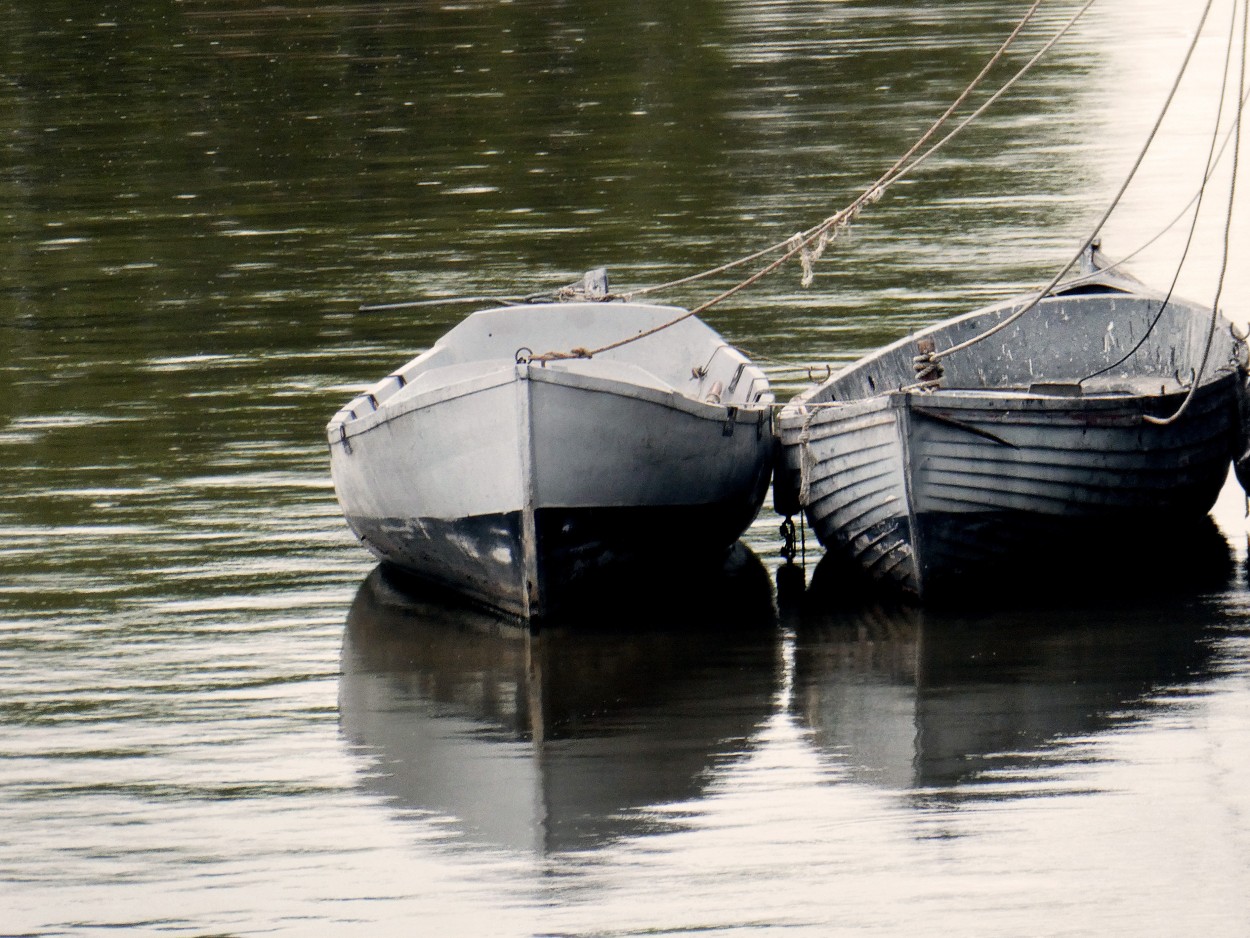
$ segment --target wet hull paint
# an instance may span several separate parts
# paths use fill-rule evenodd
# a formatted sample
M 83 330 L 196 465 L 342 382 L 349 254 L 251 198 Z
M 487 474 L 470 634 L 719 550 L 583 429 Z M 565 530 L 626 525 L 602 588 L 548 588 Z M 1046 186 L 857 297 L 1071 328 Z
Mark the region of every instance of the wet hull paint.
M 544 612 L 528 614 L 522 512 L 446 520 L 348 517 L 348 524 L 365 545 L 392 566 L 459 593 L 484 606 L 531 620 L 560 613 L 592 597 L 599 600 L 615 592 L 636 596 L 646 592 L 648 578 L 678 564 L 684 569 L 715 569 L 754 515 L 752 500 L 735 504 L 618 508 L 546 509 L 535 512 L 538 557 L 536 594 L 543 598 Z

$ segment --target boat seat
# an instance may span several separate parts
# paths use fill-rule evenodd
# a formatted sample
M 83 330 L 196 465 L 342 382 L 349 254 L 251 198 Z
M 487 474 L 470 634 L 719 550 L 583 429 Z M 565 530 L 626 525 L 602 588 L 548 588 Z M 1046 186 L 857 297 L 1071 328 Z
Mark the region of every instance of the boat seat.
M 1180 382 L 1175 375 L 1154 375 L 1120 376 L 1109 375 L 1092 378 L 1077 385 L 1073 383 L 1063 387 L 1077 387 L 1077 396 L 1118 395 L 1163 395 L 1186 391 L 1189 384 Z M 1045 390 L 1037 393 L 1047 393 Z

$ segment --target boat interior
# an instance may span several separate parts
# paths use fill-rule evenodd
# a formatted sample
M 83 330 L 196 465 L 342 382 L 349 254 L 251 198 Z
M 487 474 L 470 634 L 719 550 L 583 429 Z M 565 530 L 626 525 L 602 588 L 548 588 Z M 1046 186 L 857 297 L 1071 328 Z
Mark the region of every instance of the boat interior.
M 941 362 L 935 390 L 991 391 L 1035 396 L 1066 397 L 1167 395 L 1187 389 L 1194 381 L 1210 336 L 1211 348 L 1202 379 L 1204 383 L 1234 367 L 1244 348 L 1222 317 L 1211 334 L 1211 310 L 1189 302 L 1116 287 L 1112 281 L 1101 281 L 1051 294 L 1004 329 L 947 356 L 941 353 L 981 335 L 1028 305 L 1028 296 L 951 319 L 907 337 L 843 369 L 808 399 L 815 402 L 850 401 L 917 387 L 925 351 L 934 350 Z
M 677 307 L 609 302 L 529 304 L 488 309 L 470 314 L 432 347 L 351 400 L 330 422 L 331 439 L 348 423 L 377 410 L 402 391 L 411 394 L 426 386 L 445 386 L 530 361 L 548 367 L 602 374 L 709 403 L 736 406 L 771 404 L 774 399 L 766 374 L 703 322 Z

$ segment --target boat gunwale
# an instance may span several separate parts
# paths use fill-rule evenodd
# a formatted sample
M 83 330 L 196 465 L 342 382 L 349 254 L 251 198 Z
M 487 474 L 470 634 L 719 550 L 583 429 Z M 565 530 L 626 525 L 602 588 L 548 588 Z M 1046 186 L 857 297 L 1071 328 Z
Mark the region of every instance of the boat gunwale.
M 990 319 L 1010 314 L 1032 302 L 1036 293 L 1024 293 L 944 319 L 906 335 L 850 362 L 820 383 L 804 390 L 787 402 L 780 415 L 783 420 L 792 419 L 793 410 L 812 407 L 823 408 L 859 402 L 910 390 L 908 386 L 883 387 L 880 391 L 832 401 L 816 400 L 827 390 L 923 339 L 942 335 L 982 318 Z M 1037 303 L 1038 308 L 1074 301 L 1120 297 L 1148 302 L 1167 302 L 1170 307 L 1205 316 L 1210 314 L 1210 308 L 1193 301 L 1160 293 L 1128 275 L 1101 270 L 1061 286 Z M 1232 361 L 1218 366 L 1209 373 L 1215 375 L 1222 370 L 1237 371 L 1237 361 Z M 1114 293 L 1085 293 L 1087 287 L 1110 287 Z M 1101 393 L 1080 398 L 1085 401 L 1098 400 L 1107 395 Z M 961 390 L 992 392 L 1001 389 L 991 387 L 975 388 Z M 1227 328 L 1233 325 L 1221 312 L 1219 318 Z M 1128 392 L 1124 397 L 1139 398 L 1143 395 Z M 1206 386 L 1210 380 L 1205 376 L 1201 386 Z M 1040 398 L 1055 397 L 1059 395 L 1036 395 Z
M 754 425 L 760 423 L 762 415 L 772 412 L 774 397 L 770 389 L 760 392 L 758 401 L 741 403 L 725 402 L 716 403 L 687 396 L 676 389 L 664 390 L 624 380 L 594 375 L 555 366 L 513 362 L 500 358 L 498 369 L 477 374 L 458 383 L 440 384 L 423 391 L 405 396 L 398 404 L 383 400 L 376 410 L 351 419 L 335 418 L 326 427 L 331 444 L 371 432 L 415 412 L 527 380 L 583 391 L 633 399 L 680 412 L 699 419 L 722 423 L 731 420 L 736 424 Z
M 1173 402 L 1179 404 L 1189 394 L 1189 387 L 1183 387 L 1157 395 L 1127 391 L 1105 391 L 1079 396 L 1040 393 L 1018 388 L 940 388 L 929 390 L 917 388 L 894 388 L 864 398 L 818 402 L 794 398 L 781 409 L 778 419 L 780 428 L 790 430 L 809 422 L 815 424 L 858 416 L 857 410 L 870 411 L 877 408 L 865 406 L 870 403 L 887 402 L 885 406 L 896 407 L 909 406 L 921 412 L 928 410 L 983 410 L 1009 416 L 1012 409 L 1028 414 L 1048 414 L 1101 412 L 1108 414 L 1119 412 L 1140 418 L 1143 404 L 1165 405 Z M 1210 370 L 1198 387 L 1197 394 L 1205 398 L 1226 383 L 1235 383 L 1241 379 L 1236 365 L 1226 364 Z
M 581 380 L 637 390 L 632 396 L 657 402 L 661 398 L 647 396 L 646 391 L 709 409 L 710 419 L 729 420 L 734 411 L 771 409 L 776 400 L 767 372 L 707 323 L 677 306 L 639 303 L 557 302 L 510 307 L 480 309 L 466 316 L 432 345 L 374 384 L 367 386 L 335 413 L 324 429 L 332 445 L 384 424 L 411 411 L 516 381 L 518 366 L 535 364 L 542 369 L 530 372 L 531 379 L 541 374 L 569 376 L 562 382 L 574 386 Z M 491 320 L 528 314 L 568 320 L 605 311 L 635 315 L 625 325 L 639 330 L 610 342 L 601 352 L 549 360 L 540 355 L 533 360 L 518 357 L 525 347 L 503 354 L 474 355 L 473 330 L 491 329 Z M 680 331 L 683 349 L 698 352 L 688 378 L 699 381 L 697 389 L 683 390 L 679 376 L 687 375 L 668 366 L 660 371 L 626 352 L 636 341 L 655 343 L 651 331 L 666 324 Z M 715 381 L 705 388 L 710 365 L 726 352 L 735 377 L 725 382 L 736 390 L 720 400 L 708 399 L 715 391 Z M 444 369 L 465 369 L 465 376 L 437 382 L 419 391 L 414 386 L 422 379 Z M 619 376 L 587 374 L 588 368 L 620 372 Z M 629 380 L 630 371 L 646 381 Z

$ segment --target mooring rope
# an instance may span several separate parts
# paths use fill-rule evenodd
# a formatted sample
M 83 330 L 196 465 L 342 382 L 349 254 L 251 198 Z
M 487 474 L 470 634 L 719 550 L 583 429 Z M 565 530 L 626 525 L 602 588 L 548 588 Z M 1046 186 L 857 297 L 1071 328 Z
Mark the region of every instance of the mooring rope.
M 1034 309 L 1057 285 L 1098 239 L 1102 228 L 1118 206 L 1145 159 L 1173 102 L 1197 46 L 1214 0 L 1207 0 L 1202 16 L 1179 69 L 1158 116 L 1128 174 L 1091 233 L 1084 241 L 1079 249 L 1050 282 L 1019 309 L 983 332 L 951 347 L 932 353 L 932 361 L 938 361 L 974 346 L 1009 327 Z M 1234 165 L 1236 160 L 1237 143 L 1234 143 Z
M 1231 127 L 1223 133 L 1214 161 L 1210 163 L 1199 185 L 1198 190 L 1172 219 L 1147 240 L 1128 253 L 1107 264 L 1100 272 L 1112 271 L 1129 264 L 1142 253 L 1150 248 L 1180 222 L 1202 197 L 1206 187 L 1214 176 L 1215 169 L 1222 161 L 1231 141 L 1233 129 Z M 1078 284 L 1089 275 L 1081 275 L 1072 280 L 1063 282 L 1059 286 L 1065 288 L 1069 285 Z M 1243 96 L 1241 103 L 1243 107 L 1250 103 L 1250 88 Z
M 478 305 L 490 303 L 501 306 L 509 306 L 520 305 L 528 301 L 524 298 L 511 298 L 480 296 L 472 297 L 444 297 L 376 304 L 363 303 L 358 306 L 358 312 L 375 312 L 434 306 L 467 305 L 471 304 Z
M 1222 80 L 1211 140 L 1202 181 L 1196 195 L 1176 219 L 1180 219 L 1192 204 L 1194 210 L 1184 246 L 1166 295 L 1152 321 L 1131 349 L 1114 362 L 1081 378 L 1078 385 L 1109 372 L 1126 362 L 1142 347 L 1157 327 L 1170 303 L 1191 250 L 1194 240 L 1208 184 L 1213 176 L 1216 163 L 1221 158 L 1229 137 L 1233 131 L 1239 131 L 1239 123 L 1234 120 L 1234 126 L 1224 138 L 1224 145 L 1218 145 L 1221 137 L 1220 127 L 1224 114 L 1233 55 L 1236 22 L 1238 7 L 1234 2 L 1231 6 L 1232 15 L 1225 54 Z M 1245 100 L 1239 88 L 1239 107 L 1244 107 Z M 1161 231 L 1147 246 L 1162 235 Z M 1164 230 L 1175 224 L 1175 219 Z
M 867 206 L 879 201 L 889 187 L 929 159 L 976 119 L 1029 71 L 1072 27 L 1097 0 L 1088 0 L 1048 42 L 985 102 L 948 134 L 919 156 L 911 159 L 946 123 L 958 108 L 978 86 L 1011 46 L 1040 6 L 1042 0 L 1034 0 L 1032 5 L 976 76 L 936 121 L 872 184 L 847 206 L 814 226 L 754 253 L 708 270 L 666 283 L 639 288 L 612 297 L 627 300 L 698 281 L 763 258 L 780 250 L 782 254 L 770 263 L 722 293 L 678 316 L 641 333 L 595 349 L 577 349 L 566 352 L 550 352 L 532 359 L 539 362 L 575 358 L 586 358 L 630 344 L 665 330 L 704 312 L 766 277 L 797 256 L 802 258 L 805 285 L 810 282 L 812 267 L 841 229 L 845 229 Z
M 1128 264 L 1151 247 L 1184 218 L 1192 208 L 1196 213 L 1200 207 L 1207 186 L 1214 176 L 1217 167 L 1222 162 L 1232 140 L 1235 128 L 1231 127 L 1219 135 L 1218 128 L 1223 111 L 1224 91 L 1221 90 L 1221 104 L 1216 116 L 1217 138 L 1220 142 L 1213 159 L 1209 158 L 1207 168 L 1200 183 L 1198 190 L 1167 224 L 1161 227 L 1151 238 L 1128 253 L 1117 258 L 1100 269 L 1100 273 L 1113 271 Z M 1145 335 L 1130 352 L 1118 362 L 1104 369 L 1082 378 L 1081 381 L 1089 380 L 1102 374 L 1127 360 L 1144 342 Z M 1231 68 L 1232 51 L 1231 46 L 1234 36 L 1234 31 L 1230 29 L 1229 48 L 1226 52 L 1226 71 Z M 1247 87 L 1240 100 L 1240 107 L 1250 106 L 1250 87 Z M 1061 282 L 1058 286 L 1065 286 L 1080 283 L 1085 276 L 1081 276 L 1069 281 Z M 1177 274 L 1168 293 L 1168 299 L 1174 290 L 1184 258 L 1183 257 Z M 1195 215 L 1186 247 L 1187 253 L 1197 220 Z M 778 362 L 777 364 L 783 364 L 799 368 L 806 367 L 810 371 L 812 366 Z M 1165 304 L 1157 315 L 1151 328 L 1157 323 L 1167 302 L 1165 298 Z M 901 387 L 900 390 L 918 389 L 920 384 Z M 1235 3 L 1232 7 L 1234 22 L 1238 11 Z M 754 360 L 758 360 L 758 356 L 752 356 Z
M 1231 174 L 1223 235 L 1221 266 L 1217 282 L 1203 355 L 1193 380 L 1180 406 L 1170 417 L 1162 418 L 1147 414 L 1142 417 L 1148 423 L 1159 426 L 1166 426 L 1178 420 L 1185 413 L 1195 397 L 1209 360 L 1219 314 L 1219 306 L 1229 262 L 1232 223 L 1240 156 L 1240 140 L 1244 106 L 1243 92 L 1246 86 L 1247 54 L 1247 21 L 1250 16 L 1250 0 L 1242 0 L 1242 28 L 1238 85 L 1238 105 L 1234 120 L 1234 139 Z
M 1123 256 L 1119 256 L 1095 273 L 1104 273 L 1114 271 L 1130 263 L 1137 257 L 1156 243 L 1183 219 L 1202 200 L 1206 187 L 1214 176 L 1216 169 L 1223 160 L 1233 136 L 1234 128 L 1230 127 L 1216 137 L 1220 142 L 1213 159 L 1209 160 L 1198 190 L 1171 219 L 1147 240 Z M 810 377 L 814 368 L 823 367 L 828 371 L 829 365 L 814 366 L 810 363 L 805 364 L 765 358 L 759 355 L 751 354 L 749 350 L 740 345 L 737 347 L 757 362 L 764 361 L 783 368 L 808 370 L 810 381 L 818 383 L 818 379 Z M 1144 341 L 1145 336 L 1126 356 L 1112 366 L 1082 378 L 1081 382 L 1090 380 L 1121 364 L 1136 351 Z M 1063 288 L 1080 283 L 1091 275 L 1083 274 L 1073 279 L 1061 282 L 1058 287 Z M 1241 99 L 1241 107 L 1250 106 L 1250 86 Z M 1230 29 L 1230 48 L 1227 54 L 1229 68 L 1231 68 L 1233 33 Z M 920 384 L 899 387 L 899 391 L 919 389 Z M 1220 114 L 1217 113 L 1216 124 L 1220 123 Z M 1154 323 L 1161 317 L 1162 308 Z M 1235 18 L 1237 11 L 1235 4 L 1233 8 Z M 1191 225 L 1191 237 L 1194 232 Z M 1167 295 L 1170 299 L 1171 289 Z M 1175 278 L 1172 287 L 1176 286 Z
M 1001 98 L 1011 88 L 1046 54 L 1052 49 L 1081 18 L 1097 0 L 1089 0 L 1060 28 L 1052 38 L 1039 49 L 1037 53 L 991 96 L 943 138 L 890 180 L 891 184 L 908 175 L 917 167 L 921 165 Z
M 717 275 L 763 258 L 779 250 L 793 246 L 797 237 L 806 244 L 827 234 L 835 227 L 848 221 L 847 215 L 857 215 L 864 205 L 878 200 L 883 192 L 883 187 L 890 185 L 906 163 L 924 144 L 930 140 L 981 83 L 989 72 L 1000 60 L 1039 8 L 1042 0 L 1035 1 L 981 70 L 947 108 L 893 165 L 848 206 L 814 226 L 786 239 L 717 267 L 664 283 L 635 289 L 622 295 L 627 299 L 675 288 Z M 822 254 L 828 242 L 827 238 L 819 249 Z M 808 267 L 805 263 L 805 281 Z M 795 254 L 789 253 L 785 261 Z

